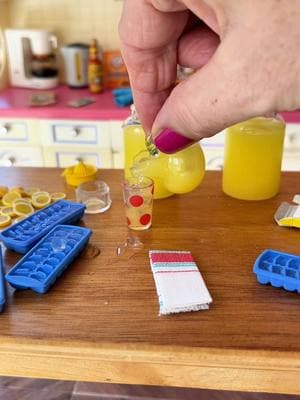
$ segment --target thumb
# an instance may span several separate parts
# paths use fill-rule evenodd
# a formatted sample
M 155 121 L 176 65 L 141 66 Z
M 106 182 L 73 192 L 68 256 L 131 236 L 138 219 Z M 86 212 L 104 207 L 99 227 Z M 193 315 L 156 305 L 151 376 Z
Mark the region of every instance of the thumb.
M 202 138 L 211 136 L 229 126 L 252 117 L 264 114 L 269 111 L 265 100 L 267 95 L 259 80 L 257 69 L 253 72 L 253 59 L 249 68 L 249 61 L 238 56 L 233 49 L 226 49 L 226 57 L 224 57 L 225 51 L 220 50 L 221 45 L 209 62 L 186 80 L 178 84 L 172 91 L 157 115 L 152 128 L 152 133 L 156 146 L 165 153 L 173 153 Z

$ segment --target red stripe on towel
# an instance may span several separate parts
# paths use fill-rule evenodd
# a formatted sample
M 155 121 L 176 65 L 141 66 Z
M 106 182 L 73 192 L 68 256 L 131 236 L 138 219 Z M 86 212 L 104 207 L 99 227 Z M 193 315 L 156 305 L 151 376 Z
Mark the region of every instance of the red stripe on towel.
M 161 263 L 168 262 L 194 262 L 194 260 L 191 254 L 192 253 L 166 253 L 162 252 L 160 253 L 152 253 L 150 257 L 153 263 L 158 262 L 163 262 Z

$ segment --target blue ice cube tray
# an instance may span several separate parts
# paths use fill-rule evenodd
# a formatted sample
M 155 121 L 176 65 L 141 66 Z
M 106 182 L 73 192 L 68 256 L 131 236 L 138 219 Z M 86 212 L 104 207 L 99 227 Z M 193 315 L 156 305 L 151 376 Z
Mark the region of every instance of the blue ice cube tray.
M 296 291 L 300 294 L 300 256 L 295 255 L 273 250 L 266 250 L 256 259 L 253 270 L 257 277 L 258 282 L 262 284 L 270 284 L 275 287 L 281 287 L 288 291 Z
M 17 223 L 0 232 L 0 240 L 2 240 L 6 247 L 22 254 L 26 253 L 44 236 L 55 226 L 59 224 L 73 224 L 80 220 L 85 212 L 85 205 L 65 200 L 60 200 L 38 211 Z
M 6 280 L 16 289 L 31 289 L 39 293 L 45 293 L 56 280 L 70 264 L 74 260 L 87 244 L 92 232 L 91 229 L 68 225 L 57 225 L 12 268 L 5 276 Z
M 5 292 L 4 275 L 4 268 L 2 254 L 2 250 L 0 245 L 0 313 L 1 313 L 4 307 L 5 303 Z

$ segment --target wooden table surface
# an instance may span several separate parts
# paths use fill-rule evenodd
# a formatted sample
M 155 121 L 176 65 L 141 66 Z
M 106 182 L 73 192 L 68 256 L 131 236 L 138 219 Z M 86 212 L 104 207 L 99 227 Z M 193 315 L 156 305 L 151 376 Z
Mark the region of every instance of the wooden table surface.
M 93 229 L 91 243 L 101 249 L 101 254 L 95 258 L 84 252 L 66 271 L 47 294 L 39 295 L 31 291 L 18 291 L 8 288 L 6 308 L 0 317 L 0 374 L 9 375 L 121 383 L 177 386 L 232 390 L 276 392 L 300 394 L 300 295 L 258 284 L 252 270 L 255 258 L 267 248 L 300 254 L 300 230 L 278 227 L 273 220 L 274 213 L 281 201 L 290 201 L 300 188 L 300 173 L 283 173 L 281 194 L 271 200 L 259 202 L 242 202 L 226 196 L 221 192 L 221 173 L 208 172 L 201 186 L 192 193 L 154 202 L 153 229 L 135 234 L 144 242 L 144 249 L 137 253 L 127 253 L 117 258 L 116 247 L 124 242 L 130 233 L 125 225 L 121 194 L 122 171 L 102 170 L 98 176 L 110 185 L 113 203 L 111 209 L 103 214 L 85 216 L 81 224 Z M 214 300 L 210 310 L 166 316 L 158 316 L 158 303 L 148 257 L 148 249 L 191 250 Z M 36 186 L 51 191 L 67 191 L 69 199 L 74 198 L 74 190 L 66 188 L 59 169 L 1 168 L 0 173 L 0 185 Z M 21 257 L 7 249 L 4 258 L 7 271 Z

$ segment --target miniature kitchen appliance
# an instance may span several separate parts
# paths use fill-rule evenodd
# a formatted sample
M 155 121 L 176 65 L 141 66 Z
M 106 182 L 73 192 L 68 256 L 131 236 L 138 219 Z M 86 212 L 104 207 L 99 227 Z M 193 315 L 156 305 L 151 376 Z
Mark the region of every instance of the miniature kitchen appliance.
M 58 72 L 56 60 L 55 50 L 57 46 L 57 40 L 55 36 L 46 30 L 32 29 L 26 29 L 22 30 L 14 29 L 9 29 L 5 31 L 8 53 L 10 82 L 12 86 L 40 89 L 50 89 L 58 86 Z
M 61 50 L 63 56 L 65 68 L 65 79 L 68 86 L 72 88 L 80 88 L 88 86 L 88 72 L 89 50 L 89 46 L 85 44 L 81 43 L 75 43 L 63 47 Z

